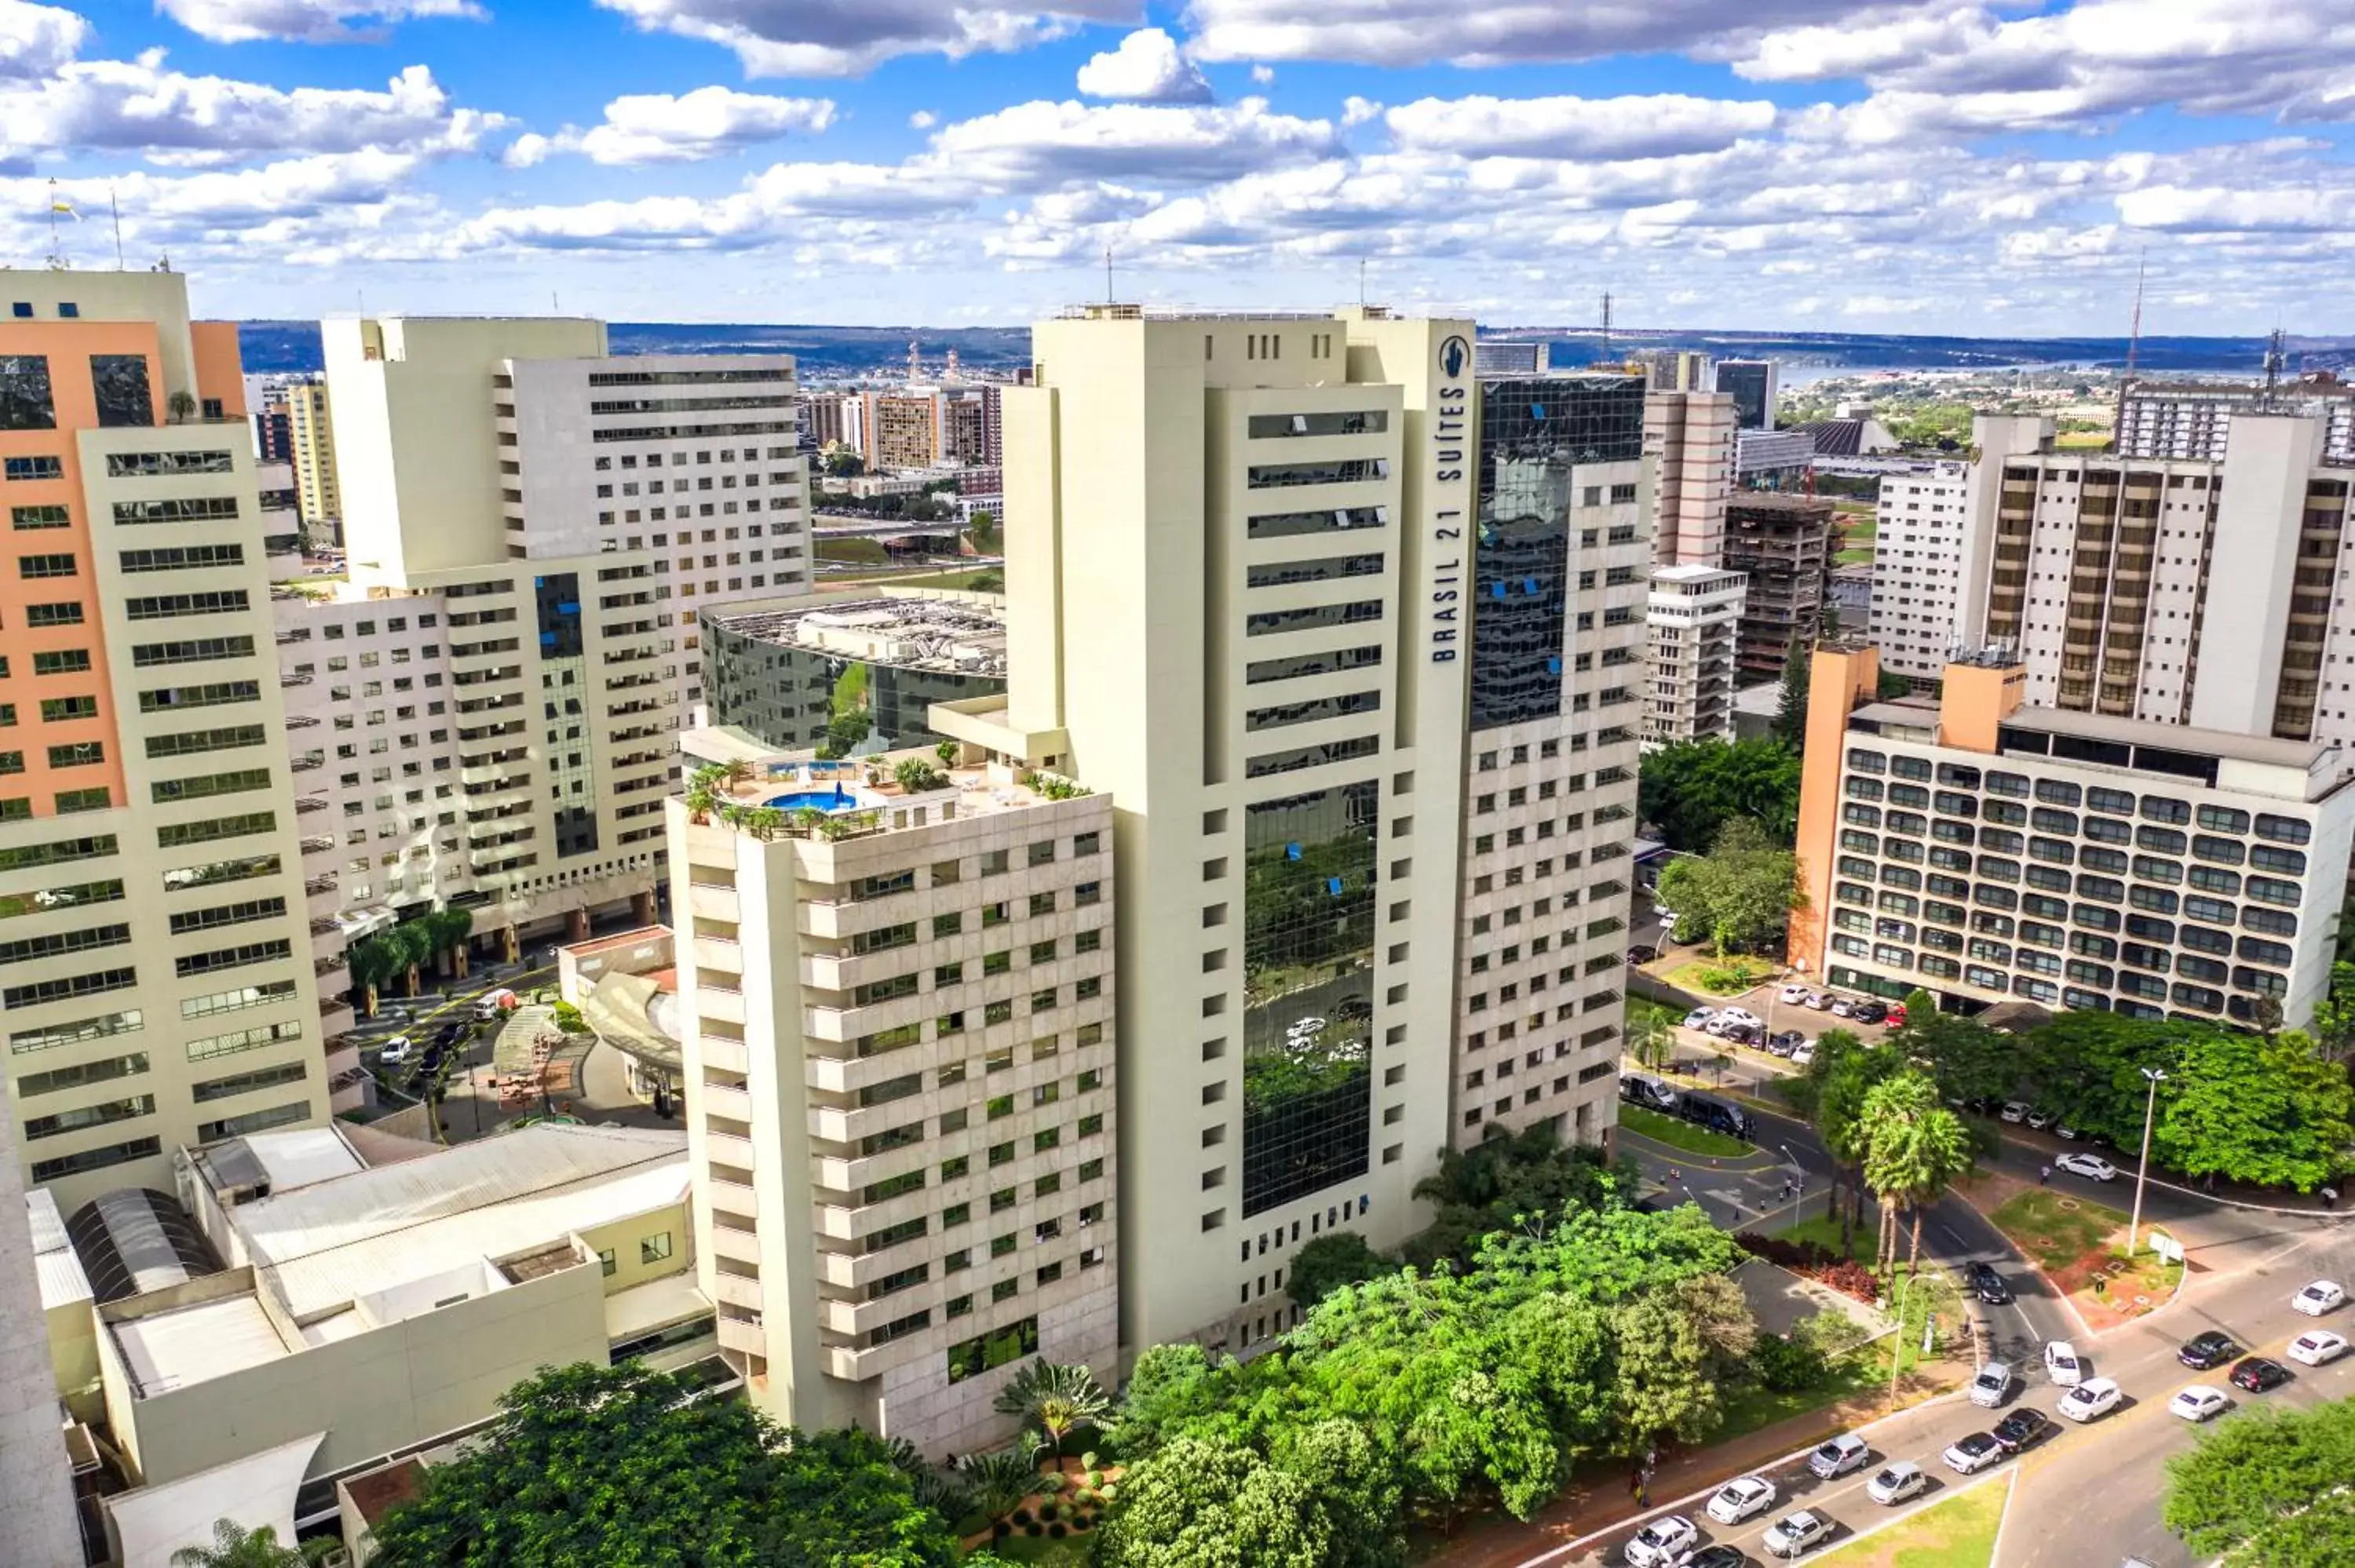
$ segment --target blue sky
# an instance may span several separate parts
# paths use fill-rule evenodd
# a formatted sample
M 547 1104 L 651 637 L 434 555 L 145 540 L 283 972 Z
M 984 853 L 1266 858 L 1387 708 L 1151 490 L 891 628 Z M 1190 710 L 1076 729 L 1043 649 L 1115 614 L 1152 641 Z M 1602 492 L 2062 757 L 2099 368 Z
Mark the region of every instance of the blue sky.
M 1471 8 L 1423 0 L 164 0 L 68 5 L 0 2 L 0 261 L 36 265 L 47 252 L 48 180 L 86 217 L 64 234 L 76 264 L 112 263 L 107 195 L 118 197 L 132 265 L 168 253 L 208 314 L 568 310 L 620 319 L 1012 324 L 1100 291 L 1106 247 L 1123 295 L 1164 304 L 1318 308 L 1355 295 L 1361 260 L 1376 298 L 1501 323 L 1583 323 L 1606 288 L 1628 325 L 2022 334 L 2122 332 L 2137 260 L 2148 256 L 2154 333 L 2355 332 L 2341 283 L 2355 240 L 2355 0 L 1653 0 L 1614 5 L 1526 0 Z

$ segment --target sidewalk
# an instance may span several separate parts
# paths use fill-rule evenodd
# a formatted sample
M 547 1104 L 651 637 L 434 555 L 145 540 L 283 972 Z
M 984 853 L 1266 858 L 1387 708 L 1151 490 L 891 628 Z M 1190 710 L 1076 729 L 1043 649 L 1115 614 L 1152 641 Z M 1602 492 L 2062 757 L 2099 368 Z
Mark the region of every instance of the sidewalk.
M 1943 1361 L 1929 1364 L 1925 1375 L 1908 1376 L 1893 1404 L 1885 1391 L 1848 1399 L 1701 1448 L 1678 1452 L 1662 1459 L 1650 1489 L 1651 1506 L 1640 1508 L 1625 1490 L 1626 1461 L 1612 1460 L 1580 1467 L 1560 1498 L 1526 1523 L 1499 1513 L 1485 1515 L 1417 1562 L 1452 1568 L 1517 1568 L 1533 1557 L 1646 1516 L 1676 1499 L 1712 1490 L 1731 1479 L 1784 1460 L 1832 1436 L 1913 1407 L 1961 1385 L 1966 1369 Z
M 2202 1202 L 2267 1213 L 2319 1216 L 2346 1215 L 2355 1211 L 2355 1181 L 2340 1182 L 2341 1203 L 2335 1209 L 2326 1208 L 2318 1196 L 2256 1187 L 2219 1180 L 2212 1186 L 2153 1167 L 2146 1184 Z M 2132 1180 L 2137 1154 L 2080 1140 L 2073 1141 L 2019 1124 L 1999 1124 L 2000 1137 L 2044 1162 L 2063 1152 L 2098 1152 L 2119 1170 L 2121 1181 Z

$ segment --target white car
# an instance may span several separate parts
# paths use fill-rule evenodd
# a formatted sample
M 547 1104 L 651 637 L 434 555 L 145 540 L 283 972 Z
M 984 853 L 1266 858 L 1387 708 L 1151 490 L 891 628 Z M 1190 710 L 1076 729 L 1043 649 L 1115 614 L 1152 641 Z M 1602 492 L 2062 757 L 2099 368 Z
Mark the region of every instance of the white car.
M 2052 1111 L 2041 1108 L 2031 1108 L 2027 1115 L 2027 1125 L 2032 1129 L 2041 1130 L 2051 1125 L 2057 1115 Z
M 1828 1440 L 1811 1454 L 1808 1463 L 1812 1472 L 1820 1479 L 1829 1480 L 1861 1467 L 1870 1460 L 1870 1449 L 1864 1440 L 1852 1434 L 1842 1434 Z
M 1828 1538 L 1835 1525 L 1828 1517 L 1812 1510 L 1802 1510 L 1787 1516 L 1768 1528 L 1762 1538 L 1762 1546 L 1769 1553 L 1776 1557 L 1795 1558 Z
M 2083 1365 L 2071 1343 L 2065 1340 L 2054 1340 L 2047 1342 L 2043 1351 L 2043 1363 L 2049 1380 L 2057 1386 L 2074 1387 L 2083 1379 Z
M 1327 1020 L 1320 1016 L 1310 1016 L 1295 1020 L 1287 1029 L 1287 1038 L 1295 1041 L 1312 1037 L 1326 1029 Z
M 2060 1415 L 2079 1423 L 2090 1423 L 2117 1407 L 2122 1399 L 2122 1391 L 2115 1381 L 2107 1378 L 2097 1377 L 2087 1379 L 2072 1388 L 2057 1402 L 2056 1410 Z
M 1816 1056 L 1816 1043 L 1808 1042 L 1796 1047 L 1790 1059 L 1795 1065 L 1805 1067 L 1811 1065 Z
M 2293 1298 L 2291 1303 L 2294 1309 L 2304 1315 L 2320 1316 L 2343 1305 L 2347 1298 L 2347 1293 L 2341 1286 L 2330 1280 L 2317 1280 L 2303 1287 Z
M 2118 1173 L 2116 1168 L 2105 1160 L 2090 1154 L 2072 1151 L 2056 1156 L 2054 1164 L 2058 1169 L 2090 1180 L 2105 1182 L 2115 1179 Z
M 2226 1395 L 2211 1387 L 2195 1384 L 2178 1393 L 2169 1403 L 2168 1409 L 2178 1416 L 2193 1423 L 2201 1423 L 2229 1408 L 2230 1402 Z
M 1704 1029 L 1717 1016 L 1712 1010 L 1704 1007 L 1694 1009 L 1686 1015 L 1682 1022 L 1683 1027 L 1699 1030 Z
M 1725 1023 L 1763 1027 L 1763 1022 L 1757 1015 L 1739 1007 L 1729 1007 L 1717 1011 L 1716 1021 Z
M 2074 1141 L 2080 1139 L 2081 1135 L 2077 1130 L 2065 1123 L 2058 1123 L 2052 1129 L 2058 1137 L 2065 1140 Z
M 1810 994 L 1806 1005 L 1816 1011 L 1828 1011 L 1832 1005 L 1834 1000 L 1830 992 L 1817 991 Z
M 2289 1359 L 2307 1365 L 2318 1366 L 2335 1360 L 2347 1351 L 2350 1341 L 2341 1335 L 2327 1330 L 2316 1330 L 2301 1334 L 2287 1345 L 2286 1353 Z
M 1778 1001 L 1785 1004 L 1805 1004 L 1812 994 L 1805 985 L 1794 983 L 1783 986 L 1778 992 Z
M 1671 1515 L 1646 1524 L 1628 1541 L 1623 1550 L 1624 1560 L 1634 1568 L 1671 1568 L 1692 1551 L 1698 1540 L 1697 1527 L 1683 1516 Z
M 2009 1394 L 2012 1384 L 2012 1374 L 2007 1363 L 1989 1361 L 1980 1367 L 1969 1386 L 1968 1394 L 1971 1403 L 1987 1408 L 1998 1408 Z
M 1872 1478 L 1867 1487 L 1867 1494 L 1874 1502 L 1887 1506 L 1893 1506 L 1921 1493 L 1927 1484 L 1927 1477 L 1919 1466 L 1910 1461 L 1897 1461 L 1885 1467 Z
M 1721 1489 L 1705 1506 L 1710 1519 L 1725 1525 L 1737 1525 L 1773 1506 L 1778 1499 L 1778 1491 L 1774 1483 L 1761 1477 L 1753 1475 L 1740 1478 Z
M 1681 916 L 1672 909 L 1656 904 L 1654 910 L 1655 916 L 1663 927 L 1672 928 Z
M 1852 1016 L 1855 1002 L 1854 999 L 1844 997 L 1835 997 L 1831 1002 L 1829 1010 L 1834 1017 L 1848 1018 Z
M 408 1062 L 414 1048 L 413 1041 L 407 1035 L 396 1035 L 385 1041 L 380 1048 L 379 1060 L 384 1066 L 397 1066 Z
M 1992 1434 L 1982 1432 L 1968 1435 L 1947 1448 L 1942 1457 L 1946 1465 L 1959 1474 L 1969 1475 L 2000 1460 L 2004 1456 L 2003 1448 Z
M 2004 1103 L 1999 1110 L 1999 1120 L 2007 1124 L 2019 1124 L 2025 1122 L 2030 1109 L 2023 1102 L 2012 1101 Z

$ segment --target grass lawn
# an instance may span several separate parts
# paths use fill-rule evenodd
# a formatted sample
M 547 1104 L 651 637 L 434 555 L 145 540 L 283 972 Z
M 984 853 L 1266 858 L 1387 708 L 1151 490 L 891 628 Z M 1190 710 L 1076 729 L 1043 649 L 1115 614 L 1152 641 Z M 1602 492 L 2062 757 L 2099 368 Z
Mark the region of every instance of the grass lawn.
M 1815 1560 L 1816 1568 L 1988 1568 L 2011 1483 L 2009 1476 L 2000 1481 L 1981 1486 L 1940 1503 L 1869 1538 L 1836 1549 Z
M 1754 1146 L 1742 1140 L 1642 1107 L 1624 1105 L 1619 1108 L 1619 1126 L 1650 1141 L 1693 1153 L 1712 1156 L 1737 1156 L 1751 1153 Z
M 1840 1250 L 1840 1227 L 1838 1222 L 1819 1213 L 1774 1234 L 1781 1239 L 1797 1243 L 1812 1242 L 1837 1255 Z M 1872 1225 L 1868 1218 L 1868 1224 L 1855 1228 L 1848 1255 L 1856 1261 L 1869 1265 L 1873 1261 L 1875 1249 Z M 1810 1206 L 1820 1207 L 1818 1194 L 1810 1193 Z
M 1034 1538 L 1018 1532 L 996 1543 L 994 1550 L 999 1557 L 1008 1562 L 1050 1565 L 1054 1568 L 1082 1568 L 1089 1561 L 1089 1543 L 1093 1535 L 1055 1540 L 1042 1536 Z
M 1719 997 L 1737 996 L 1774 977 L 1779 971 L 1775 966 L 1755 959 L 1735 957 L 1721 960 L 1708 958 L 1695 959 L 1679 966 L 1666 977 L 1669 984 Z
M 2087 1253 L 2101 1247 L 2109 1235 L 2126 1224 L 2128 1217 L 2122 1212 L 2073 1194 L 2040 1188 L 2019 1193 L 1998 1207 L 1989 1217 L 2007 1237 L 2050 1272 L 2062 1270 L 2078 1262 Z
M 1725 1421 L 1710 1442 L 1721 1442 L 1886 1385 L 1885 1357 L 1860 1354 L 1849 1357 L 1835 1366 L 1833 1379 L 1822 1389 L 1782 1393 L 1748 1385 L 1727 1393 L 1721 1401 Z

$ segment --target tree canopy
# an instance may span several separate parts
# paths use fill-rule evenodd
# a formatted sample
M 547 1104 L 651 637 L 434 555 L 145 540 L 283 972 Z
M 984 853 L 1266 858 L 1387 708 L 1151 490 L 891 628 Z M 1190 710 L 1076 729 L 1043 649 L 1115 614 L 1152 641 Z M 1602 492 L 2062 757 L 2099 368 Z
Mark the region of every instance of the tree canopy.
M 700 1397 L 693 1381 L 628 1363 L 607 1369 L 581 1363 L 546 1370 L 506 1393 L 493 1425 L 460 1457 L 430 1471 L 422 1497 L 393 1512 L 376 1531 L 380 1568 L 565 1568 L 593 1563 L 613 1568 L 760 1568 L 783 1563 L 843 1568 L 949 1568 L 960 1560 L 950 1523 L 916 1499 L 914 1481 L 890 1444 L 861 1430 L 800 1432 L 773 1424 L 742 1401 Z
M 1733 742 L 1711 738 L 1664 746 L 1642 758 L 1639 777 L 1639 815 L 1670 848 L 1698 854 L 1710 847 L 1727 821 L 1744 817 L 1761 826 L 1774 842 L 1787 846 L 1795 841 L 1802 765 L 1796 752 L 1775 739 Z
M 2201 1429 L 2197 1447 L 2170 1460 L 2163 1520 L 2203 1559 L 2219 1558 L 2225 1568 L 2339 1568 L 2355 1558 L 2355 1400 L 2344 1400 L 2304 1411 L 2266 1404 Z
M 1774 842 L 1755 822 L 1737 817 L 1721 826 L 1707 855 L 1675 859 L 1661 873 L 1656 893 L 1659 905 L 1678 912 L 1678 934 L 1701 934 L 1713 942 L 1721 957 L 1734 951 L 1753 952 L 1770 947 L 1781 937 L 1791 911 L 1803 901 L 1793 852 Z

